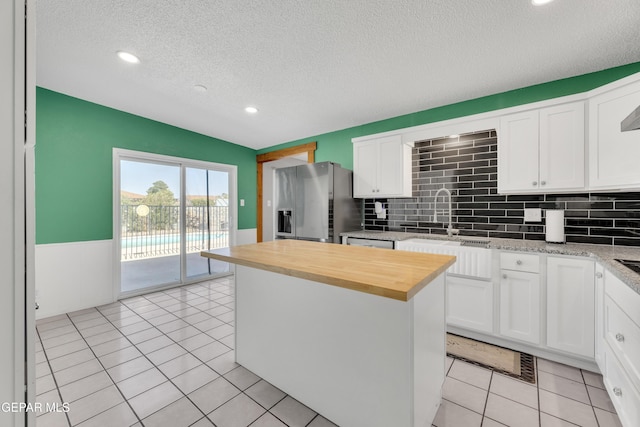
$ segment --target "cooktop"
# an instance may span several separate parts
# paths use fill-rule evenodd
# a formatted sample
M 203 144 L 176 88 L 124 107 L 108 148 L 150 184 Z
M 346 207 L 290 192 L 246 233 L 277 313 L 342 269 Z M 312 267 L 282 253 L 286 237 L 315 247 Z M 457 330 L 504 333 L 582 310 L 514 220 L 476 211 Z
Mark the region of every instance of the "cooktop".
M 640 261 L 635 260 L 631 260 L 615 259 L 615 260 L 637 273 L 640 274 Z

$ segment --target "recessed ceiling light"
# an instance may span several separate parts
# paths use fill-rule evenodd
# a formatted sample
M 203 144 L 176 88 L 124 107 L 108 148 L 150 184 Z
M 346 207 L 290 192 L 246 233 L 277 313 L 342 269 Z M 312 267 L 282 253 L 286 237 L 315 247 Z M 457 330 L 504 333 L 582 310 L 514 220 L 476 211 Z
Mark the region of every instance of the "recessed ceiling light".
M 532 0 L 532 4 L 538 6 L 540 6 L 551 2 L 554 0 Z
M 208 91 L 206 90 L 208 90 L 206 86 L 198 84 L 194 85 L 194 89 L 195 91 L 203 93 Z
M 140 59 L 136 56 L 128 52 L 122 51 L 118 51 L 117 54 L 119 58 L 126 62 L 132 63 L 136 64 L 140 62 Z
M 449 136 L 449 138 L 453 139 L 456 138 L 457 138 L 461 135 L 457 134 L 453 134 Z
M 245 112 L 249 113 L 250 114 L 254 114 L 258 112 L 258 110 L 257 108 L 252 106 L 249 106 L 245 108 Z

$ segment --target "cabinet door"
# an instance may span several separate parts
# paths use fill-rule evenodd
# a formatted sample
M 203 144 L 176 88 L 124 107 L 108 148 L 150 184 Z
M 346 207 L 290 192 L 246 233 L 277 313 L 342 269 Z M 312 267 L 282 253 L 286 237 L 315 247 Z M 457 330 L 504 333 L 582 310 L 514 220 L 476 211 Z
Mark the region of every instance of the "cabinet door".
M 446 279 L 446 316 L 447 324 L 464 328 L 490 333 L 493 331 L 493 283 L 489 281 L 484 281 L 458 277 L 449 275 Z
M 594 262 L 590 260 L 577 259 L 573 258 L 547 257 L 547 346 L 559 350 L 590 358 L 594 357 L 595 282 L 594 277 Z
M 526 192 L 539 190 L 538 170 L 539 166 L 538 161 L 539 153 L 538 149 L 539 123 L 538 111 L 532 111 L 506 116 L 500 119 L 500 124 L 498 136 L 498 193 L 519 191 Z
M 583 101 L 578 103 L 566 104 L 540 110 L 539 165 L 539 189 L 547 191 L 556 190 L 585 189 L 585 172 L 584 168 L 585 158 L 585 114 Z
M 602 368 L 603 380 L 606 389 L 623 426 L 635 427 L 640 426 L 640 394 L 631 383 L 629 377 L 619 363 L 616 357 L 607 345 L 603 355 L 604 370 Z
M 507 270 L 502 270 L 500 282 L 500 334 L 504 336 L 539 345 L 540 339 L 540 291 L 539 274 Z
M 603 367 L 604 339 L 605 339 L 604 332 L 604 267 L 598 263 L 595 266 L 595 344 L 595 359 L 597 364 L 601 371 L 603 371 Z
M 400 135 L 383 138 L 379 140 L 377 189 L 381 196 L 412 196 L 405 192 L 405 184 L 406 179 L 411 179 L 410 151 L 410 147 L 403 144 Z
M 640 169 L 637 162 L 640 157 L 640 130 L 622 132 L 620 124 L 626 117 L 640 105 L 640 82 L 635 82 L 591 98 L 589 102 L 589 188 L 600 189 L 640 188 Z
M 376 197 L 377 183 L 378 151 L 378 145 L 377 141 L 369 141 L 354 144 L 354 198 Z

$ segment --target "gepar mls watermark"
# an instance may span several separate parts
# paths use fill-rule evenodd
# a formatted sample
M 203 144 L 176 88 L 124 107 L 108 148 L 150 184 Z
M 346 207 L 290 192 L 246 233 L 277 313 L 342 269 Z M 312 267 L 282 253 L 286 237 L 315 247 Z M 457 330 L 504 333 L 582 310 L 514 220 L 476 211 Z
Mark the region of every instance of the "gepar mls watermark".
M 70 406 L 68 402 L 61 403 L 59 402 L 33 402 L 35 403 L 27 402 L 3 402 L 0 406 L 0 411 L 4 413 L 23 413 L 28 412 L 39 413 L 60 412 L 65 413 L 69 412 Z

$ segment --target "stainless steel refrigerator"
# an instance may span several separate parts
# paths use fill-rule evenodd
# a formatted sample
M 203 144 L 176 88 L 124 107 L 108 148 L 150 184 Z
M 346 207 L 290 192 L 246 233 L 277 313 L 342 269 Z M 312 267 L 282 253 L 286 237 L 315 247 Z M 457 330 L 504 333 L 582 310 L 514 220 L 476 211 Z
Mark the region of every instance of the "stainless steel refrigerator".
M 276 238 L 281 239 L 285 238 L 340 243 L 340 233 L 360 229 L 360 217 L 357 205 L 352 196 L 353 181 L 352 172 L 343 168 L 338 164 L 330 162 L 322 162 L 276 169 L 275 174 L 275 223 Z

